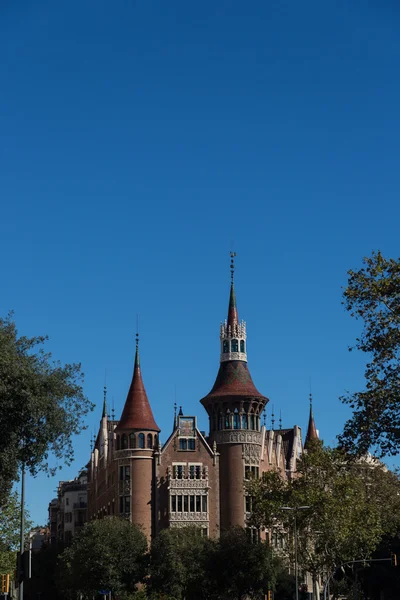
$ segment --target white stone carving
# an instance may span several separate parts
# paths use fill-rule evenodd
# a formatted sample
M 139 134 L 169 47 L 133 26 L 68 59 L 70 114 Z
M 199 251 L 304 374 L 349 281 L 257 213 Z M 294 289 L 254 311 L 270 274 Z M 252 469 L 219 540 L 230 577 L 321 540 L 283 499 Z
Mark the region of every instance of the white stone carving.
M 262 436 L 261 432 L 254 431 L 234 430 L 222 430 L 214 433 L 216 444 L 240 443 L 245 444 L 257 444 L 261 447 L 262 441 Z
M 252 465 L 259 465 L 261 454 L 261 447 L 255 444 L 243 444 L 243 451 L 242 455 L 245 462 L 245 464 Z
M 221 351 L 220 358 L 220 362 L 230 361 L 237 360 L 247 362 L 247 355 L 246 353 L 238 352 L 222 353 Z
M 209 514 L 206 512 L 192 512 L 194 513 L 186 512 L 182 512 L 180 513 L 170 513 L 169 518 L 171 524 L 177 522 L 189 522 L 192 524 L 195 522 L 209 522 Z
M 198 480 L 194 479 L 170 479 L 168 489 L 172 490 L 202 490 L 206 491 L 209 487 L 208 483 L 208 479 L 202 479 Z

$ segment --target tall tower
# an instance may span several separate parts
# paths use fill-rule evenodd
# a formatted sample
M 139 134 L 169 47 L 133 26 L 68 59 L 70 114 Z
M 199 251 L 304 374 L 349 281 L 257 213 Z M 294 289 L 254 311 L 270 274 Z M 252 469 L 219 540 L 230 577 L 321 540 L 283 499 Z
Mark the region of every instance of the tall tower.
M 155 421 L 143 383 L 140 365 L 138 339 L 138 334 L 136 340 L 136 350 L 133 377 L 121 417 L 116 429 L 116 451 L 115 455 L 118 465 L 118 514 L 122 517 L 129 518 L 131 522 L 143 527 L 144 532 L 150 542 L 152 531 L 154 500 L 153 478 L 154 468 L 154 449 L 158 447 L 158 435 L 160 430 Z
M 247 363 L 247 346 L 246 325 L 244 321 L 239 322 L 234 283 L 234 260 L 235 254 L 231 252 L 231 280 L 228 317 L 220 328 L 220 365 L 216 380 L 212 389 L 201 401 L 209 416 L 210 424 L 210 444 L 216 442 L 220 458 L 220 516 L 221 530 L 233 526 L 245 526 L 245 505 L 244 482 L 249 473 L 258 477 L 262 443 L 261 414 L 268 401 L 254 386 Z
M 308 426 L 306 438 L 304 446 L 305 450 L 309 444 L 310 440 L 311 441 L 319 440 L 319 438 L 315 423 L 313 412 L 312 403 L 312 395 L 310 392 L 310 410 Z

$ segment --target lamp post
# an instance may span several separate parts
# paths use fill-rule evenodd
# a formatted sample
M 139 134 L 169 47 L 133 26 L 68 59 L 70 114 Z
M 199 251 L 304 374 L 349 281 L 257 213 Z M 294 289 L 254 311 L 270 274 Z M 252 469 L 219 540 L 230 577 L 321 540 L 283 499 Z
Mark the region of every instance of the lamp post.
M 306 506 L 292 507 L 285 506 L 280 508 L 283 510 L 292 511 L 294 512 L 294 539 L 295 561 L 295 576 L 296 596 L 296 600 L 299 600 L 299 595 L 298 574 L 298 562 L 297 557 L 298 551 L 297 528 L 297 511 L 302 510 L 310 509 L 310 506 Z

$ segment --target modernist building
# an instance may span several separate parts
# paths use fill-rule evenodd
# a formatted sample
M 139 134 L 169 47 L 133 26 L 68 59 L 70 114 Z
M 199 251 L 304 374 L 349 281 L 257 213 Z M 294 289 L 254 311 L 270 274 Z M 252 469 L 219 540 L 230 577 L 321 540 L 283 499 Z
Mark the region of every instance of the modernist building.
M 87 519 L 87 471 L 82 471 L 76 479 L 68 481 L 60 481 L 58 486 L 57 495 L 49 504 L 49 531 L 51 543 L 69 543 L 77 532 L 80 531 Z
M 244 491 L 244 480 L 251 474 L 256 477 L 271 469 L 278 469 L 283 477 L 291 478 L 303 447 L 300 427 L 295 426 L 291 429 L 267 429 L 262 423 L 262 414 L 269 399 L 255 388 L 247 361 L 247 340 L 246 323 L 239 320 L 234 286 L 232 261 L 228 317 L 220 326 L 220 365 L 215 382 L 209 393 L 200 400 L 209 417 L 209 435 L 198 430 L 196 416 L 182 414 L 182 409 L 175 418 L 170 436 L 162 447 L 159 441 L 160 430 L 155 421 L 142 378 L 137 338 L 133 376 L 120 421 L 108 418 L 105 396 L 101 423 L 88 466 L 88 518 L 93 519 L 113 515 L 124 517 L 141 526 L 149 539 L 164 528 L 197 525 L 204 535 L 218 536 L 221 529 L 233 526 L 246 526 L 251 502 Z M 311 411 L 307 436 L 312 438 L 318 436 Z

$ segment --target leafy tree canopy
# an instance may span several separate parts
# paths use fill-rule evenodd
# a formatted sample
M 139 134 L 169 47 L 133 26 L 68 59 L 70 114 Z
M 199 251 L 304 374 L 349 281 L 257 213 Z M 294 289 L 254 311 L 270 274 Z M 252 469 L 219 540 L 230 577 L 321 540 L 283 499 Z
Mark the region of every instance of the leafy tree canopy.
M 253 498 L 252 522 L 256 525 L 264 525 L 273 533 L 286 534 L 288 529 L 292 531 L 296 514 L 299 542 L 298 554 L 301 567 L 316 576 L 326 570 L 330 570 L 343 561 L 369 558 L 384 535 L 400 531 L 400 483 L 397 474 L 385 470 L 382 465 L 365 460 L 349 461 L 342 451 L 323 448 L 319 440 L 311 444 L 298 463 L 298 476 L 294 480 L 277 482 L 277 478 L 268 473 L 261 479 L 249 482 L 247 491 Z M 298 510 L 288 510 L 282 507 L 287 507 Z M 297 507 L 310 507 L 301 510 Z
M 365 371 L 366 386 L 363 391 L 348 394 L 341 399 L 353 409 L 353 415 L 345 425 L 343 433 L 339 438 L 342 445 L 349 451 L 365 454 L 371 447 L 379 449 L 379 455 L 397 455 L 400 451 L 400 259 L 385 259 L 380 252 L 373 252 L 371 256 L 363 259 L 363 267 L 357 271 L 350 270 L 347 288 L 344 292 L 344 304 L 351 316 L 362 320 L 364 326 L 361 336 L 356 341 L 355 347 L 368 355 L 368 361 Z
M 113 594 L 123 597 L 134 593 L 136 584 L 144 579 L 146 572 L 146 563 L 147 541 L 143 532 L 136 526 L 125 520 L 114 518 L 107 518 L 88 523 L 78 535 L 74 537 L 72 544 L 66 548 L 60 557 L 58 574 L 59 587 L 65 592 L 80 593 L 85 597 L 91 598 L 102 589 L 111 590 Z
M 0 508 L 0 573 L 12 573 L 16 565 L 16 553 L 19 548 L 20 542 L 20 527 L 21 505 L 17 492 L 13 492 L 8 497 L 6 502 Z M 25 531 L 27 535 L 33 523 L 30 521 L 28 512 L 25 510 Z
M 70 464 L 73 458 L 72 435 L 80 432 L 83 428 L 82 419 L 93 406 L 84 395 L 82 388 L 83 375 L 79 364 L 67 364 L 63 366 L 57 362 L 53 362 L 50 354 L 44 352 L 43 345 L 47 338 L 41 337 L 27 338 L 18 336 L 15 324 L 10 316 L 5 319 L 0 318 L 0 428 L 3 434 L 0 438 L 0 505 L 6 500 L 13 482 L 17 477 L 19 463 L 23 461 L 30 472 L 34 474 L 39 470 L 49 469 L 49 454 Z

